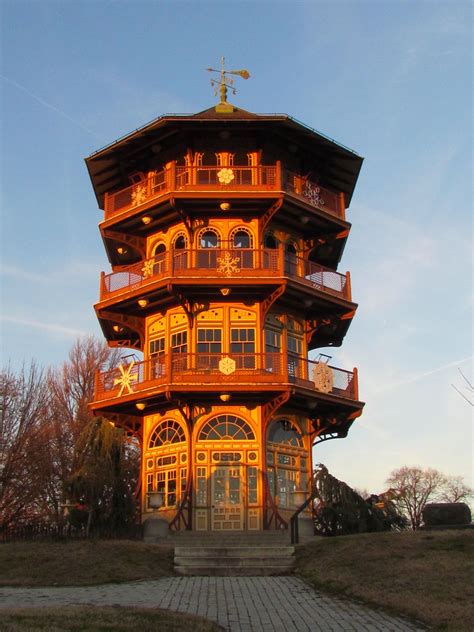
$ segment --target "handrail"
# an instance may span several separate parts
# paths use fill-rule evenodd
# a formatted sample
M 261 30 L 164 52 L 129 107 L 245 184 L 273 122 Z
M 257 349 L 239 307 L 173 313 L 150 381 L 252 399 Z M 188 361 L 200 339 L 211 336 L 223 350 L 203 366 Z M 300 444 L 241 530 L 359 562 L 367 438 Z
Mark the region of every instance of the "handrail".
M 186 530 L 191 530 L 192 528 L 192 472 L 189 472 L 186 488 L 182 497 L 175 515 L 169 524 L 169 530 L 172 531 L 174 530 L 179 531 L 181 526 L 181 521 L 183 522 Z M 187 520 L 184 514 L 186 506 L 186 504 L 188 513 Z
M 188 249 L 168 251 L 107 274 L 101 273 L 100 292 L 100 300 L 104 300 L 119 291 L 136 289 L 156 280 L 172 277 L 178 279 L 196 275 L 210 277 L 215 276 L 221 278 L 259 278 L 263 276 L 276 276 L 292 278 L 321 291 L 351 300 L 349 276 L 303 258 L 284 253 L 281 245 L 279 249 L 226 247 L 203 249 Z
M 299 514 L 303 512 L 315 498 L 316 491 L 314 490 L 310 496 L 293 514 L 290 519 L 291 544 L 299 544 L 299 527 L 298 518 Z
M 193 384 L 222 386 L 223 378 L 227 388 L 249 383 L 268 384 L 286 384 L 291 383 L 323 393 L 354 400 L 357 394 L 354 372 L 311 360 L 289 353 L 224 353 L 183 353 L 162 355 L 138 362 L 134 362 L 101 372 L 97 372 L 95 378 L 95 399 L 99 400 L 114 397 L 121 397 L 162 385 L 173 385 Z
M 316 208 L 345 219 L 345 207 L 344 194 L 327 189 L 312 181 L 307 177 L 280 168 L 280 163 L 273 165 L 252 165 L 219 166 L 211 165 L 189 166 L 178 165 L 173 161 L 160 171 L 149 171 L 140 181 L 117 191 L 106 193 L 104 203 L 105 219 L 109 219 L 117 214 L 155 200 L 170 193 L 185 191 L 206 191 L 222 193 L 224 191 L 284 191 L 298 197 Z
M 275 529 L 288 529 L 288 522 L 279 514 L 278 508 L 273 499 L 269 483 L 267 472 L 263 472 L 264 484 L 264 529 L 269 530 L 271 526 L 272 520 L 275 520 Z M 272 514 L 268 517 L 269 510 Z

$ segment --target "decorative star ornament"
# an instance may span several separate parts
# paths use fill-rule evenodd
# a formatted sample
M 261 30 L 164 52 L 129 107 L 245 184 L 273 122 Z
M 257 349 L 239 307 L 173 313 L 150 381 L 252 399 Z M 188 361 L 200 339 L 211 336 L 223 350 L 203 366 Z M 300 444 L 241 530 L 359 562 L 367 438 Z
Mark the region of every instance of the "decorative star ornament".
M 324 393 L 328 393 L 333 390 L 333 386 L 334 378 L 332 369 L 324 362 L 316 363 L 313 369 L 312 374 L 312 378 L 315 385 L 316 390 Z
M 133 189 L 132 194 L 132 201 L 135 206 L 140 204 L 144 202 L 147 198 L 146 186 L 142 185 L 138 185 Z
M 228 277 L 232 276 L 233 274 L 240 273 L 240 269 L 237 264 L 240 262 L 240 257 L 232 257 L 230 253 L 226 252 L 223 257 L 218 257 L 216 261 L 220 264 L 217 269 L 217 272 L 224 275 Z
M 136 362 L 132 361 L 129 365 L 121 365 L 118 367 L 120 371 L 121 375 L 117 378 L 114 379 L 114 386 L 120 385 L 121 387 L 118 394 L 118 398 L 121 396 L 126 388 L 129 394 L 133 392 L 132 383 L 138 381 L 138 373 L 132 374 L 132 370 Z
M 236 368 L 236 365 L 235 360 L 227 356 L 226 356 L 219 361 L 219 371 L 224 375 L 230 375 L 235 372 Z
M 141 269 L 142 272 L 145 279 L 146 278 L 153 276 L 154 264 L 153 258 L 149 260 L 145 261 L 143 266 Z
M 232 169 L 228 168 L 222 168 L 217 174 L 218 179 L 221 184 L 230 184 L 234 179 L 234 173 Z

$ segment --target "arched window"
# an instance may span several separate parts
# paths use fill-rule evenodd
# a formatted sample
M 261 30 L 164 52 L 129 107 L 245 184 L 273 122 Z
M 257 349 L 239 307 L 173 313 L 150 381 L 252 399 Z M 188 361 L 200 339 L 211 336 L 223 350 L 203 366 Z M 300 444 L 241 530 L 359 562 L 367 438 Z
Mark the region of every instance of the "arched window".
M 277 271 L 279 267 L 278 254 L 279 242 L 277 238 L 271 233 L 266 233 L 264 237 L 264 268 L 273 271 Z
M 221 414 L 205 423 L 199 434 L 198 441 L 243 440 L 255 440 L 255 435 L 249 424 L 244 420 L 234 415 Z
M 165 273 L 167 267 L 166 246 L 164 243 L 160 243 L 154 248 L 153 259 L 153 275 L 159 275 Z
M 144 456 L 144 463 L 146 474 L 146 492 L 161 492 L 163 501 L 163 509 L 173 508 L 177 506 L 187 488 L 187 447 L 185 433 L 182 427 L 176 420 L 166 419 L 157 424 L 150 437 L 146 454 Z M 147 510 L 151 509 L 147 502 L 146 506 Z
M 308 454 L 304 447 L 302 433 L 296 425 L 289 420 L 283 419 L 272 422 L 268 431 L 267 455 L 268 479 L 271 492 L 278 505 L 285 508 L 294 508 L 296 504 L 296 489 L 306 489 L 308 478 L 308 469 L 309 463 Z
M 161 447 L 166 445 L 180 443 L 185 441 L 185 434 L 183 429 L 179 423 L 173 420 L 168 419 L 159 423 L 151 434 L 148 448 L 151 449 Z
M 240 268 L 253 268 L 253 235 L 247 228 L 238 228 L 231 232 L 230 241 L 233 249 L 237 249 L 240 251 L 232 254 L 240 259 L 238 263 Z
M 183 233 L 179 233 L 175 237 L 173 244 L 173 262 L 174 270 L 177 271 L 186 270 L 188 262 L 187 241 L 186 237 Z
M 272 423 L 269 429 L 268 436 L 268 440 L 272 442 L 302 448 L 303 446 L 303 442 L 301 433 L 294 424 L 287 420 L 279 420 Z
M 285 274 L 289 276 L 297 276 L 297 250 L 296 245 L 292 242 L 288 242 L 285 247 Z
M 197 254 L 198 268 L 215 269 L 217 264 L 217 254 L 216 250 L 220 244 L 220 240 L 219 235 L 216 230 L 208 228 L 200 232 L 198 239 L 198 247 L 199 249 Z

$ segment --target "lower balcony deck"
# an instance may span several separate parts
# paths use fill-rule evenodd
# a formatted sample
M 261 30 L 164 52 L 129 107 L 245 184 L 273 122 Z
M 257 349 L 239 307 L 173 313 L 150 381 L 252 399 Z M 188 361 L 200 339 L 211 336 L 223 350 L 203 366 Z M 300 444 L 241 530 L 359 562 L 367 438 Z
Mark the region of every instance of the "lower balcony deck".
M 260 397 L 290 388 L 298 392 L 300 396 L 319 399 L 331 406 L 337 402 L 358 407 L 358 386 L 357 369 L 350 371 L 283 353 L 241 354 L 199 354 L 183 353 L 162 355 L 144 361 L 132 362 L 96 374 L 93 409 L 125 410 L 141 402 L 165 397 L 172 392 L 201 399 L 217 398 L 222 394 L 229 394 L 240 401 L 257 402 Z

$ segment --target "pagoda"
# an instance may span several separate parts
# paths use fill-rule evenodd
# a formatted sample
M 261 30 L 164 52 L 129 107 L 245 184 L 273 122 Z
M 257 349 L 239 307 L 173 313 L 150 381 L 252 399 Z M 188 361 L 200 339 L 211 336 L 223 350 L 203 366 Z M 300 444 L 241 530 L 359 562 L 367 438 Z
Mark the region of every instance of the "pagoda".
M 94 308 L 109 346 L 129 349 L 120 366 L 97 372 L 92 409 L 135 437 L 142 445 L 140 507 L 142 522 L 154 514 L 150 496 L 159 491 L 161 499 L 160 517 L 168 522 L 171 530 L 221 531 L 277 529 L 287 527 L 290 518 L 310 492 L 314 446 L 326 439 L 343 438 L 365 405 L 359 400 L 357 370 L 331 366 L 329 355 L 309 352 L 341 344 L 358 306 L 352 300 L 350 274 L 337 271 L 351 225 L 345 218 L 363 160 L 357 154 L 287 115 L 251 113 L 227 103 L 227 75 L 221 72 L 219 105 L 193 115 L 165 115 L 87 157 L 86 163 L 103 218 L 99 227 L 112 270 L 101 275 L 100 299 Z

